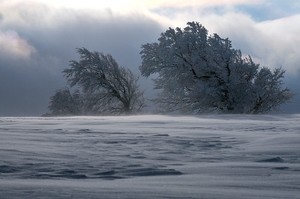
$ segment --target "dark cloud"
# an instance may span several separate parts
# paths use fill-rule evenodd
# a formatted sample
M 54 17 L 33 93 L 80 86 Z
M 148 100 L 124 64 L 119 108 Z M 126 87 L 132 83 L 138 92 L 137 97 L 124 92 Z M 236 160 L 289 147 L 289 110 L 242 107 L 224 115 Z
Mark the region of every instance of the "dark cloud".
M 119 64 L 128 67 L 138 74 L 138 67 L 140 63 L 140 58 L 139 54 L 140 48 L 143 43 L 154 41 L 162 30 L 158 23 L 142 15 L 116 16 L 110 11 L 104 10 L 104 15 L 63 9 L 54 11 L 48 8 L 43 7 L 42 11 L 36 10 L 23 14 L 22 22 L 16 21 L 16 23 L 0 24 L 0 31 L 14 30 L 21 39 L 34 47 L 35 51 L 31 54 L 29 58 L 9 57 L 0 56 L 0 115 L 5 116 L 34 115 L 40 115 L 46 112 L 50 96 L 53 94 L 56 89 L 62 88 L 67 85 L 61 73 L 64 68 L 68 67 L 69 60 L 74 59 L 78 59 L 75 48 L 82 47 L 93 50 L 111 54 L 117 60 Z M 148 87 L 149 81 L 140 81 L 144 88 Z M 42 12 L 43 16 L 40 21 L 36 18 L 42 14 L 38 12 Z M 28 22 L 24 25 L 24 20 Z

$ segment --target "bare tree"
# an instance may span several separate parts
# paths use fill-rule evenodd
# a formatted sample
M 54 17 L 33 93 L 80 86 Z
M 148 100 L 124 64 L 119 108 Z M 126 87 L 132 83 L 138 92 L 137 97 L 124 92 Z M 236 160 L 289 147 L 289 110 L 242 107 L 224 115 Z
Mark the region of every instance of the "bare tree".
M 64 74 L 72 87 L 76 85 L 82 87 L 83 92 L 87 94 L 90 98 L 88 106 L 97 111 L 103 113 L 131 113 L 140 110 L 144 105 L 143 92 L 139 90 L 138 81 L 138 77 L 133 74 L 130 70 L 120 66 L 118 64 L 112 56 L 97 52 L 91 52 L 84 48 L 78 48 L 78 52 L 80 55 L 80 61 L 71 60 L 70 63 L 71 68 L 64 70 Z

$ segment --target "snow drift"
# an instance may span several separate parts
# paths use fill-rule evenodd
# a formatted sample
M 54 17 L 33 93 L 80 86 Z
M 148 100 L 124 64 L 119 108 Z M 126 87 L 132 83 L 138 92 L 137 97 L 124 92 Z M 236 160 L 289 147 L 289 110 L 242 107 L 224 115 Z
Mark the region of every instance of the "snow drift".
M 206 115 L 195 117 L 179 116 L 141 115 L 134 116 L 86 117 L 30 118 L 0 118 L 0 198 L 132 198 L 273 198 L 300 198 L 300 115 Z

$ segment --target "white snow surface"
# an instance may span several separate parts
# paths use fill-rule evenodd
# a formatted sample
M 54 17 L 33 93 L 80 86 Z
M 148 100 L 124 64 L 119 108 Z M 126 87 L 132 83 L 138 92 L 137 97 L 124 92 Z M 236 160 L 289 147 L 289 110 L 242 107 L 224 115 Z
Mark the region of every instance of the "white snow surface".
M 100 198 L 141 198 L 145 199 L 166 198 L 240 199 L 257 198 L 282 199 L 300 199 L 300 115 L 203 115 L 195 117 L 184 116 L 138 115 L 136 116 L 83 117 L 70 117 L 0 118 L 0 199 L 63 198 L 81 199 Z

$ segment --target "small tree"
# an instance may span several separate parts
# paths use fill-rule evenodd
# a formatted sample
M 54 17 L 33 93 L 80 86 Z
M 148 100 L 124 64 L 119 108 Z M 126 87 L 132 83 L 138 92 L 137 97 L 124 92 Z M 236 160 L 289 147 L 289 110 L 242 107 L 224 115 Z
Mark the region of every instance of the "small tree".
M 70 63 L 71 68 L 64 70 L 64 73 L 71 86 L 77 85 L 82 87 L 84 93 L 88 95 L 90 98 L 86 104 L 94 110 L 104 113 L 129 113 L 140 110 L 144 105 L 143 92 L 139 91 L 138 78 L 130 70 L 119 66 L 112 56 L 97 52 L 91 52 L 84 48 L 79 48 L 78 52 L 80 55 L 80 61 L 71 60 Z
M 156 89 L 162 90 L 155 101 L 166 111 L 197 112 L 195 113 L 210 111 L 228 113 L 259 113 L 272 110 L 292 97 L 292 93 L 287 89 L 281 89 L 284 71 L 281 69 L 277 69 L 273 72 L 266 68 L 260 69 L 258 64 L 254 63 L 250 56 L 244 58 L 240 50 L 233 49 L 229 39 L 223 39 L 216 34 L 209 36 L 207 31 L 201 24 L 194 22 L 189 22 L 187 27 L 183 29 L 178 28 L 174 29 L 170 28 L 159 37 L 158 42 L 143 45 L 141 53 L 142 59 L 142 64 L 140 68 L 142 75 L 147 77 L 156 73 L 159 75 L 155 80 Z
M 57 90 L 55 94 L 50 98 L 50 103 L 49 107 L 48 107 L 51 112 L 48 114 L 46 115 L 56 115 L 54 116 L 63 115 L 76 115 L 80 114 L 81 110 L 80 111 L 81 107 L 80 96 L 79 92 L 75 92 L 73 95 L 69 90 L 70 89 L 65 89 L 61 90 Z
M 261 113 L 270 111 L 274 109 L 293 96 L 293 94 L 287 88 L 283 89 L 281 88 L 282 84 L 282 79 L 284 76 L 284 72 L 282 69 L 278 68 L 273 71 L 273 73 L 270 69 L 263 67 L 258 73 L 254 81 L 254 94 L 255 98 L 254 104 L 250 107 L 254 107 L 249 111 L 252 113 Z

